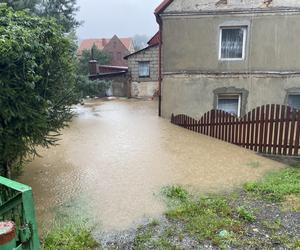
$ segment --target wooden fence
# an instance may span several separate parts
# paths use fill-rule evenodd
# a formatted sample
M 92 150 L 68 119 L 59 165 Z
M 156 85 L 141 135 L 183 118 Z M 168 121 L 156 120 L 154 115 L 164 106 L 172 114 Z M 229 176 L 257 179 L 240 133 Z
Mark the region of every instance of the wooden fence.
M 204 115 L 200 120 L 196 120 L 186 115 L 172 115 L 171 122 L 177 125 L 199 133 L 213 137 L 260 153 L 295 156 L 299 156 L 300 126 L 300 110 L 292 108 L 288 106 L 278 105 L 272 104 L 259 107 L 251 111 L 243 117 L 239 118 L 223 111 L 219 110 L 212 110 L 204 114 Z

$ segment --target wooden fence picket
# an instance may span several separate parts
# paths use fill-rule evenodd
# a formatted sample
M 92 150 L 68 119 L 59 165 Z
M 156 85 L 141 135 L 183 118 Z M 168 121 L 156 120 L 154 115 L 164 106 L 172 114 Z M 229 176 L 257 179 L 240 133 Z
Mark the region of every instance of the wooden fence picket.
M 190 130 L 199 133 L 250 149 L 260 153 L 269 154 L 289 155 L 298 156 L 299 154 L 300 142 L 300 110 L 287 106 L 271 104 L 272 105 L 263 105 L 252 110 L 243 117 L 239 118 L 233 115 L 220 110 L 212 110 L 206 113 L 198 120 L 195 119 L 183 114 L 177 115 L 172 114 L 171 119 L 172 123 Z

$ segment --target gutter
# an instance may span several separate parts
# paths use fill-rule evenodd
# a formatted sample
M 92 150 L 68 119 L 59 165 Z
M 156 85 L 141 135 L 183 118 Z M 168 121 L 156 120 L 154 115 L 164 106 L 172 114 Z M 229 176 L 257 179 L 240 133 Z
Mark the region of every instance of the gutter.
M 162 22 L 159 16 L 157 14 L 157 21 L 159 25 L 159 34 L 160 32 L 159 41 L 159 75 L 158 79 L 159 85 L 159 89 L 158 93 L 159 97 L 158 114 L 160 118 L 161 116 L 161 109 L 162 96 L 161 92 L 162 88 Z
M 159 34 L 160 32 L 159 41 L 159 80 L 158 78 L 159 84 L 159 103 L 158 112 L 160 118 L 161 116 L 161 110 L 162 96 L 161 92 L 162 88 L 162 53 L 163 29 L 163 25 L 162 20 L 160 16 L 163 12 L 174 0 L 164 0 L 155 10 L 154 15 L 155 13 L 157 23 L 159 24 Z

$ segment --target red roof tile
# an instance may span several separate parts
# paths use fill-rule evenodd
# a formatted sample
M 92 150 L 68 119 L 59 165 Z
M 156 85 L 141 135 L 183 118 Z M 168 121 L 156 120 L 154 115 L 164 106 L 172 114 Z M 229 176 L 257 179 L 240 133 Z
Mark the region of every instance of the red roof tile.
M 148 41 L 148 45 L 156 45 L 160 43 L 160 32 L 159 31 Z
M 93 47 L 94 43 L 99 50 L 103 50 L 105 46 L 109 43 L 111 39 L 101 38 L 103 39 L 86 39 L 81 42 L 79 47 L 78 52 L 79 56 L 84 50 L 89 50 Z M 133 39 L 131 38 L 120 38 L 121 41 L 128 50 L 131 51 L 132 49 L 133 43 Z

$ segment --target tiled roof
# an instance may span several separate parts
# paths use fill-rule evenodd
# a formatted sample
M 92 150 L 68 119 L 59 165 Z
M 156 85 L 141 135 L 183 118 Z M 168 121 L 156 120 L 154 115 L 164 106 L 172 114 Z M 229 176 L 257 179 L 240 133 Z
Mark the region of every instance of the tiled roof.
M 147 47 L 137 51 L 126 56 L 123 58 L 126 60 L 130 57 L 134 55 L 138 54 L 147 50 L 151 48 L 157 47 L 160 45 L 158 44 L 152 44 L 154 45 L 150 45 Z
M 159 31 L 148 41 L 148 45 L 156 45 L 160 43 L 160 32 Z
M 103 50 L 104 47 L 109 43 L 111 39 L 101 38 L 103 39 L 86 39 L 81 42 L 78 50 L 78 54 L 80 54 L 85 50 L 89 50 L 93 47 L 94 43 L 98 49 Z M 132 49 L 133 43 L 133 39 L 131 38 L 120 38 L 121 41 L 128 50 L 131 51 Z

